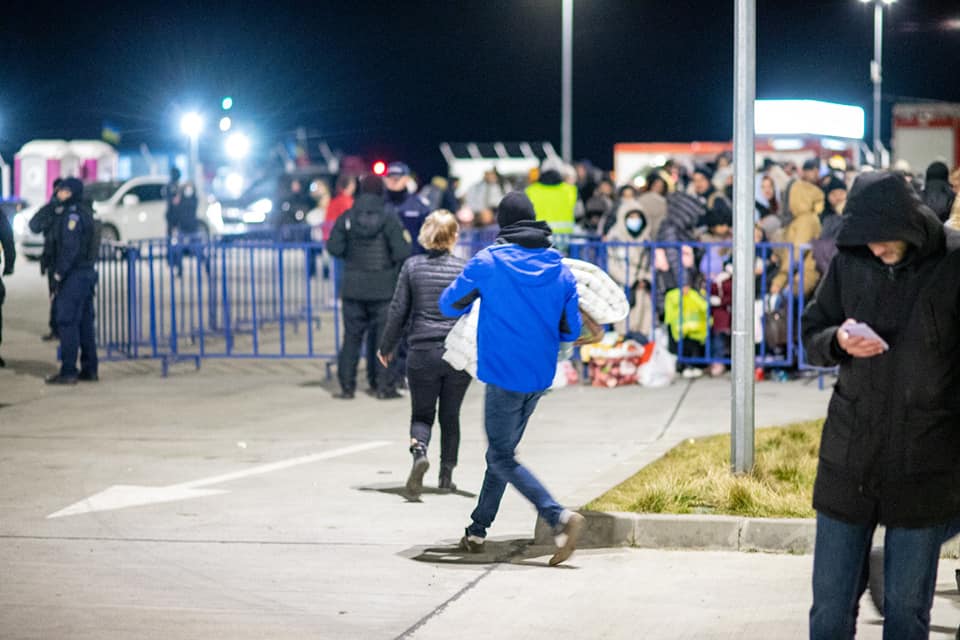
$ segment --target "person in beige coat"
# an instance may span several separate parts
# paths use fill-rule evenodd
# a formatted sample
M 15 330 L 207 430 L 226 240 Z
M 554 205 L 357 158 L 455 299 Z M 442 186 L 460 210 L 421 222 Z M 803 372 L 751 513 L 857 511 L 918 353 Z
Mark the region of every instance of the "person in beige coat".
M 635 202 L 624 203 L 618 210 L 616 220 L 606 237 L 607 242 L 615 243 L 607 249 L 607 269 L 610 276 L 628 292 L 627 297 L 631 307 L 628 317 L 616 325 L 616 329 L 620 334 L 635 333 L 650 336 L 652 329 L 652 305 L 650 293 L 651 266 L 649 248 L 636 243 L 649 242 L 652 238 L 648 214 Z
M 798 180 L 792 187 L 789 202 L 792 218 L 776 242 L 790 243 L 793 247 L 795 260 L 799 261 L 803 272 L 803 288 L 805 296 L 810 297 L 818 283 L 819 277 L 812 251 L 806 251 L 801 254 L 801 246 L 807 245 L 820 236 L 821 230 L 819 215 L 824 210 L 824 193 L 819 186 Z M 791 262 L 788 248 L 782 247 L 774 251 L 780 269 L 771 282 L 770 293 L 778 294 L 788 285 Z M 799 291 L 800 280 L 799 272 L 794 276 L 793 290 L 796 295 Z

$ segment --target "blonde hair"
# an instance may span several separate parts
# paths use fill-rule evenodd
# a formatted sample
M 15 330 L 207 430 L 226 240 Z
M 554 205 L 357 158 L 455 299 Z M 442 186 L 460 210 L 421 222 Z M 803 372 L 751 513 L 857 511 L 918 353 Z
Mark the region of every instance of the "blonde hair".
M 426 250 L 451 250 L 456 243 L 458 235 L 458 224 L 456 218 L 449 210 L 439 209 L 430 214 L 425 220 L 418 235 L 418 241 Z

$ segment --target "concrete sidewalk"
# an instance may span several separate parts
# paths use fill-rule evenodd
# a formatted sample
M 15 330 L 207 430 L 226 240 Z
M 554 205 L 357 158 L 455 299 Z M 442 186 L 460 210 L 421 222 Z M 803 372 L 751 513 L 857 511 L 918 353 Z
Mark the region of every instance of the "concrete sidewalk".
M 322 363 L 208 362 L 198 373 L 183 365 L 164 380 L 154 362 L 104 363 L 100 384 L 45 388 L 40 376 L 54 369 L 52 346 L 40 342 L 46 312 L 42 281 L 25 266 L 9 284 L 3 353 L 12 366 L 0 372 L 0 521 L 0 637 L 5 639 L 204 638 L 552 638 L 562 635 L 587 638 L 759 638 L 803 636 L 809 599 L 810 557 L 624 550 L 580 551 L 566 568 L 545 568 L 550 548 L 530 548 L 535 514 L 527 503 L 510 489 L 492 531 L 491 557 L 464 557 L 453 548 L 468 520 L 483 473 L 484 438 L 481 425 L 481 385 L 473 385 L 465 403 L 457 495 L 424 494 L 422 502 L 408 502 L 400 493 L 408 468 L 408 401 L 377 402 L 362 395 L 350 403 L 331 400 Z M 728 430 L 729 380 L 701 380 L 659 390 L 570 388 L 546 396 L 532 422 L 519 455 L 567 505 L 585 503 L 683 439 Z M 763 382 L 756 388 L 759 426 L 823 416 L 829 394 L 812 384 Z M 944 628 L 958 623 L 950 564 L 946 564 L 933 620 Z M 144 497 L 141 505 L 91 511 L 96 495 Z M 863 637 L 880 637 L 864 607 Z M 47 517 L 75 504 L 75 515 Z M 435 466 L 426 480 L 436 483 Z

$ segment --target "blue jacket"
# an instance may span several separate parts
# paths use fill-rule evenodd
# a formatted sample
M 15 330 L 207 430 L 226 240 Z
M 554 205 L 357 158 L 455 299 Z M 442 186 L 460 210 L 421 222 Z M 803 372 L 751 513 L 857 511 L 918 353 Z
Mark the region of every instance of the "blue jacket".
M 440 311 L 452 318 L 468 312 L 473 301 L 478 298 L 483 299 L 478 328 L 478 379 L 513 392 L 529 393 L 542 391 L 550 387 L 554 378 L 560 341 L 575 341 L 580 335 L 581 323 L 575 277 L 561 261 L 562 255 L 552 248 L 526 248 L 516 244 L 497 244 L 481 251 L 467 264 L 462 273 L 440 296 Z

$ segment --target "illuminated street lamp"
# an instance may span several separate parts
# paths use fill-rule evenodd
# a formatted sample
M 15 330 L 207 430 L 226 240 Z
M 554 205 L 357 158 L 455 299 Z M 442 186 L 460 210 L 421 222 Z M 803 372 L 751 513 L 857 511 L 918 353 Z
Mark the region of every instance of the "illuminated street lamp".
M 892 5 L 896 0 L 860 0 L 863 4 L 874 3 L 874 57 L 871 63 L 871 78 L 874 86 L 873 99 L 873 147 L 875 158 L 874 162 L 879 166 L 881 162 L 881 105 L 882 63 L 883 5 Z
M 233 160 L 242 160 L 248 156 L 251 148 L 251 142 L 249 137 L 245 134 L 241 132 L 234 132 L 227 137 L 225 143 L 225 150 L 228 157 Z
M 229 116 L 221 117 L 219 124 L 219 128 L 221 132 L 225 132 L 229 130 L 232 126 L 232 120 Z
M 190 146 L 190 172 L 191 178 L 195 185 L 200 185 L 199 174 L 199 159 L 198 140 L 203 128 L 203 119 L 197 112 L 188 112 L 181 117 L 180 124 L 182 133 L 189 138 Z

